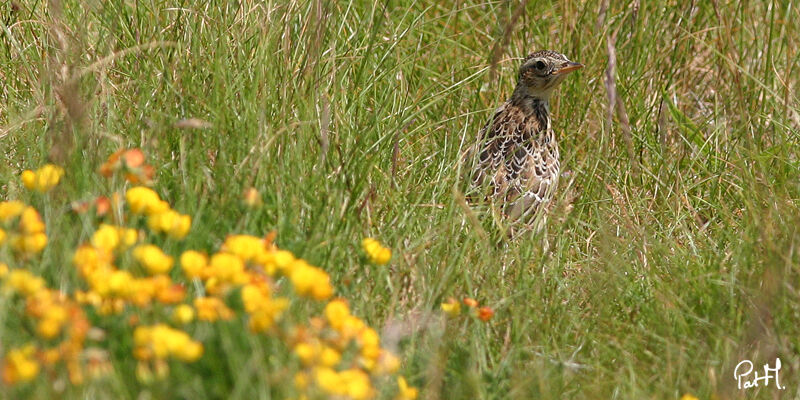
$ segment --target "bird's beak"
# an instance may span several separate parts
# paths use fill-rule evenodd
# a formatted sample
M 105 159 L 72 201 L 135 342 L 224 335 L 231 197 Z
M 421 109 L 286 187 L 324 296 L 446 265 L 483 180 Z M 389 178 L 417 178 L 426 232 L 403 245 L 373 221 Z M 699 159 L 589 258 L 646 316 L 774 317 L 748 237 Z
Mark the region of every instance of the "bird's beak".
M 555 75 L 560 75 L 568 73 L 584 67 L 582 64 L 574 62 L 568 62 L 558 69 L 553 71 L 552 74 Z

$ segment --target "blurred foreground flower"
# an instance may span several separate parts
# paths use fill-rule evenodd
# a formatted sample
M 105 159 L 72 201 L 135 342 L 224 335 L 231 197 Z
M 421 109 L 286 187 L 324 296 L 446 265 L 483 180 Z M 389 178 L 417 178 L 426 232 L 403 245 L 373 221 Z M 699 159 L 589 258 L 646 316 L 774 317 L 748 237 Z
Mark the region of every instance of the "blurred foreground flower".
M 44 192 L 48 191 L 58 184 L 64 173 L 64 169 L 58 166 L 47 164 L 35 171 L 27 170 L 23 171 L 21 176 L 24 186 L 30 190 L 36 190 L 40 192 Z
M 174 357 L 182 361 L 191 362 L 197 360 L 203 353 L 203 345 L 195 341 L 185 332 L 171 328 L 164 324 L 158 324 L 153 326 L 138 326 L 134 332 L 134 356 L 138 359 L 143 361 L 154 360 L 163 360 L 169 357 Z
M 5 361 L 2 366 L 2 377 L 4 382 L 8 384 L 13 384 L 19 382 L 29 381 L 38 375 L 40 367 L 38 362 L 34 357 L 35 347 L 32 345 L 27 345 L 20 349 L 13 349 L 8 352 L 5 358 Z
M 490 307 L 486 306 L 482 306 L 475 300 L 471 298 L 464 298 L 462 302 L 460 302 L 454 298 L 451 297 L 440 306 L 443 312 L 452 318 L 459 316 L 462 312 L 461 303 L 468 307 L 465 314 L 478 319 L 484 322 L 488 322 L 494 315 L 494 310 Z
M 77 282 L 69 282 L 59 290 L 48 288 L 46 280 L 30 271 L 33 262 L 43 262 L 30 256 L 42 251 L 48 243 L 45 222 L 34 208 L 20 201 L 0 201 L 0 264 L 1 296 L 24 312 L 19 314 L 33 334 L 22 342 L 18 336 L 0 333 L 0 374 L 7 385 L 31 381 L 39 375 L 53 383 L 68 382 L 75 385 L 125 367 L 128 363 L 115 364 L 117 353 L 101 347 L 113 343 L 129 343 L 133 335 L 133 356 L 138 360 L 134 375 L 144 383 L 169 377 L 171 368 L 201 360 L 205 347 L 188 332 L 197 332 L 205 339 L 230 332 L 217 326 L 241 324 L 251 333 L 281 344 L 272 348 L 299 360 L 281 367 L 293 377 L 298 398 L 317 398 L 322 394 L 343 399 L 370 399 L 385 391 L 374 385 L 391 381 L 381 377 L 394 374 L 398 384 L 387 389 L 402 399 L 416 399 L 418 391 L 397 375 L 402 361 L 382 346 L 379 333 L 351 312 L 346 299 L 335 299 L 331 276 L 319 267 L 274 244 L 275 231 L 262 237 L 242 234 L 229 234 L 220 247 L 190 250 L 172 239 L 182 239 L 191 232 L 192 217 L 175 211 L 155 190 L 145 186 L 135 186 L 71 204 L 84 223 L 94 229 L 82 243 L 77 243 L 71 256 Z M 107 177 L 123 171 L 127 181 L 149 183 L 150 172 L 139 149 L 117 151 L 100 170 Z M 387 264 L 392 252 L 372 238 L 361 243 L 372 264 Z M 261 200 L 253 188 L 244 200 L 250 207 Z M 29 172 L 26 179 L 39 185 L 39 172 Z M 50 260 L 35 269 L 52 268 Z M 124 187 L 127 183 L 114 179 L 110 183 Z M 84 345 L 86 340 L 96 341 L 95 347 Z M 56 267 L 63 265 L 56 255 Z M 177 260 L 181 269 L 172 268 Z M 216 367 L 204 365 L 199 370 Z M 52 171 L 41 176 L 52 177 Z
M 479 309 L 478 310 L 478 318 L 483 321 L 486 322 L 490 320 L 493 316 L 494 315 L 494 311 L 489 307 L 484 306 Z
M 21 202 L 17 201 L 5 201 L 0 203 L 0 226 L 4 226 L 0 231 L 0 245 L 7 240 L 15 252 L 27 257 L 42 251 L 48 242 L 48 239 L 45 233 L 45 225 L 36 209 Z
M 373 238 L 365 238 L 362 242 L 362 248 L 367 255 L 370 262 L 377 265 L 383 265 L 387 264 L 390 260 L 392 254 L 390 249 L 382 246 L 380 242 Z
M 99 168 L 100 174 L 108 178 L 112 176 L 115 171 L 122 171 L 125 175 L 125 179 L 134 184 L 142 184 L 149 185 L 155 173 L 155 169 L 151 165 L 145 164 L 145 157 L 143 152 L 137 148 L 132 149 L 121 149 L 111 155 L 103 165 Z
M 453 317 L 458 316 L 461 311 L 461 307 L 459 302 L 453 298 L 449 298 L 447 302 L 441 304 L 441 308 L 448 316 Z
M 409 386 L 407 382 L 404 377 L 400 376 L 397 380 L 398 382 L 399 392 L 396 399 L 399 400 L 415 400 L 418 396 L 418 391 L 416 388 Z
M 242 196 L 242 200 L 245 205 L 252 208 L 262 205 L 262 201 L 261 196 L 257 189 L 250 187 L 245 190 Z

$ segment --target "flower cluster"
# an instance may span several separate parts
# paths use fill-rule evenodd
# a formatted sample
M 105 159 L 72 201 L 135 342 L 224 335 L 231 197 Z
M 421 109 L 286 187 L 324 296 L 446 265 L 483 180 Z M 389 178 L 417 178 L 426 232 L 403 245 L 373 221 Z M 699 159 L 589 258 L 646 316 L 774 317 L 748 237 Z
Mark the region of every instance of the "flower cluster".
M 47 236 L 45 232 L 45 226 L 39 214 L 34 208 L 19 201 L 5 201 L 0 203 L 0 246 L 7 242 L 15 252 L 24 256 L 29 256 L 41 252 L 47 244 Z
M 25 187 L 31 190 L 35 190 L 41 192 L 46 192 L 48 191 L 58 184 L 61 178 L 64 174 L 63 168 L 51 164 L 47 164 L 35 171 L 27 170 L 23 171 L 21 178 Z
M 26 343 L 21 347 L 10 350 L 4 360 L 2 367 L 2 380 L 9 384 L 31 380 L 38 374 L 42 364 L 50 370 L 62 362 L 66 367 L 70 381 L 77 384 L 84 380 L 82 364 L 84 344 L 90 325 L 82 308 L 72 299 L 60 292 L 47 288 L 44 280 L 23 269 L 10 269 L 7 264 L 0 263 L 0 277 L 3 283 L 3 291 L 19 297 L 24 301 L 26 313 L 34 323 L 36 335 L 46 343 L 41 345 Z
M 370 262 L 377 265 L 385 265 L 390 261 L 392 254 L 390 249 L 383 246 L 380 242 L 373 238 L 366 238 L 362 240 L 362 248 Z
M 141 268 L 142 273 L 138 275 L 126 268 L 119 268 L 115 265 L 118 257 L 139 241 L 136 229 L 101 224 L 92 236 L 90 243 L 79 246 L 74 255 L 72 260 L 80 275 L 88 285 L 88 291 L 76 291 L 76 299 L 81 303 L 94 305 L 103 314 L 113 314 L 122 312 L 127 304 L 143 307 L 149 306 L 154 300 L 166 304 L 175 304 L 181 302 L 185 296 L 184 286 L 175 282 L 167 275 L 173 264 L 172 258 L 163 253 L 157 246 L 150 244 L 139 244 L 130 251 L 133 258 Z
M 203 354 L 203 347 L 201 343 L 193 340 L 186 332 L 172 328 L 165 324 L 159 324 L 151 326 L 138 326 L 133 333 L 134 349 L 134 357 L 140 360 L 153 360 L 162 361 L 170 357 L 174 357 L 180 360 L 188 362 L 196 361 Z
M 122 149 L 112 154 L 104 164 L 99 169 L 100 174 L 106 177 L 111 177 L 115 172 L 120 171 L 124 174 L 124 179 L 134 184 L 150 184 L 155 173 L 155 168 L 145 163 L 145 154 L 139 149 L 135 148 L 133 149 Z
M 481 307 L 477 301 L 471 298 L 463 298 L 463 304 L 469 308 L 470 314 L 484 322 L 488 322 L 494 315 L 494 310 L 487 306 Z M 462 311 L 461 306 L 462 303 L 453 298 L 449 298 L 447 301 L 441 304 L 441 308 L 449 317 L 456 317 L 460 315 Z
M 334 396 L 343 396 L 355 399 L 367 399 L 373 397 L 376 391 L 369 379 L 370 375 L 382 375 L 396 373 L 400 365 L 399 359 L 390 352 L 380 346 L 380 339 L 378 333 L 352 314 L 346 302 L 342 299 L 333 299 L 326 304 L 323 318 L 313 320 L 310 329 L 299 329 L 295 335 L 294 352 L 304 369 L 295 375 L 295 385 L 307 394 L 322 393 Z M 398 381 L 399 399 L 414 399 L 417 395 L 416 389 L 409 387 L 404 378 L 400 377 Z
M 148 216 L 147 224 L 150 229 L 155 232 L 162 232 L 175 239 L 183 239 L 188 233 L 191 226 L 191 216 L 181 214 L 171 209 L 168 203 L 160 199 L 159 195 L 151 189 L 143 186 L 138 186 L 128 190 L 125 197 L 130 207 L 131 212 L 135 214 L 143 214 Z
M 148 186 L 135 186 L 93 200 L 96 213 L 86 217 L 100 220 L 86 241 L 77 245 L 71 259 L 80 280 L 69 293 L 48 289 L 46 281 L 26 268 L 47 244 L 44 222 L 36 210 L 19 201 L 0 202 L 0 250 L 7 245 L 12 249 L 13 260 L 0 260 L 0 276 L 5 291 L 24 304 L 26 322 L 35 328 L 36 338 L 31 343 L 4 343 L 0 360 L 3 381 L 11 385 L 34 380 L 38 376 L 58 377 L 65 370 L 70 382 L 75 384 L 113 369 L 106 350 L 85 346 L 93 331 L 132 337 L 137 376 L 143 382 L 166 378 L 173 363 L 203 362 L 204 345 L 191 334 L 200 325 L 208 333 L 218 321 L 242 322 L 251 333 L 282 342 L 297 359 L 299 369 L 294 371 L 296 392 L 302 397 L 326 395 L 338 398 L 367 399 L 378 395 L 376 383 L 398 372 L 401 360 L 381 346 L 379 334 L 351 312 L 345 299 L 333 299 L 334 289 L 328 272 L 274 245 L 274 233 L 261 237 L 239 234 L 228 235 L 217 249 L 180 249 L 180 241 L 191 232 L 191 217 L 176 211 Z M 99 170 L 109 178 L 121 170 L 127 183 L 148 184 L 154 173 L 139 149 L 116 151 Z M 363 245 L 373 263 L 387 264 L 392 252 L 372 239 Z M 415 399 L 418 393 L 403 377 L 397 376 L 395 390 L 399 399 Z M 294 309 L 321 311 L 318 316 L 295 315 Z M 128 323 L 103 326 L 114 314 Z M 91 206 L 73 203 L 73 210 L 83 214 Z M 35 176 L 35 181 L 52 182 Z

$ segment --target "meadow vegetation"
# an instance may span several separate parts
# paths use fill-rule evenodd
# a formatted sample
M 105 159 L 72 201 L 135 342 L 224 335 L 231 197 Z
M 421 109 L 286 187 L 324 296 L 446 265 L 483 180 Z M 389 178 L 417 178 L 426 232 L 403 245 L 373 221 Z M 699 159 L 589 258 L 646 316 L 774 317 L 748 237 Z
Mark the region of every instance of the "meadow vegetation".
M 800 393 L 800 174 L 799 153 L 800 12 L 796 2 L 556 1 L 341 1 L 309 0 L 223 2 L 16 0 L 0 3 L 0 201 L 18 200 L 36 210 L 46 228 L 46 247 L 35 215 L 21 210 L 1 223 L 0 262 L 8 265 L 0 298 L 0 357 L 21 364 L 43 356 L 25 345 L 59 340 L 38 327 L 28 298 L 40 287 L 50 287 L 47 298 L 67 308 L 83 336 L 79 364 L 99 357 L 101 368 L 73 383 L 67 367 L 0 384 L 2 398 L 202 398 L 261 399 L 329 395 L 323 378 L 361 380 L 362 375 L 320 376 L 312 363 L 333 364 L 330 372 L 367 371 L 375 398 L 413 397 L 438 399 L 677 398 L 689 393 L 702 399 L 797 397 Z M 503 235 L 503 219 L 470 209 L 464 201 L 459 158 L 491 113 L 512 91 L 520 58 L 537 49 L 554 49 L 587 66 L 562 83 L 551 108 L 565 171 L 546 231 L 550 251 L 543 252 L 541 234 L 496 244 Z M 121 306 L 78 297 L 93 287 L 75 253 L 87 247 L 109 249 L 140 280 L 163 272 L 185 292 L 179 300 L 143 309 L 128 292 Z M 248 262 L 247 276 L 232 274 L 224 304 L 196 304 L 214 276 L 187 272 L 181 259 L 185 250 L 200 250 L 193 260 L 225 251 Z M 737 362 L 749 358 L 759 367 L 780 357 L 783 391 L 773 385 L 740 391 L 732 375 Z M 252 327 L 252 309 L 238 297 L 251 278 L 265 281 L 250 292 L 287 299 L 259 330 Z M 375 337 L 347 331 L 335 322 L 351 314 L 380 336 L 380 351 L 398 356 L 399 366 L 363 348 Z M 158 358 L 145 343 L 161 334 L 182 345 Z M 303 263 L 304 281 L 270 257 L 282 250 Z M 353 340 L 333 362 L 317 355 L 339 335 Z M 54 189 L 32 173 L 48 163 L 64 169 Z M 234 313 L 226 321 L 185 318 L 203 307 Z M 329 333 L 311 347 L 298 349 L 298 330 Z M 259 242 L 259 257 L 236 252 L 230 239 Z M 146 160 L 108 160 L 119 149 L 132 149 Z M 98 216 L 96 198 L 105 195 L 113 212 Z M 172 212 L 168 220 L 147 221 L 153 208 Z M 29 242 L 13 242 L 9 235 L 28 226 Z M 367 360 L 390 363 L 382 377 Z M 144 188 L 125 196 L 149 180 L 161 207 Z M 328 277 L 331 288 L 314 286 Z M 173 258 L 172 269 L 157 262 Z M 147 304 L 160 303 L 157 291 Z

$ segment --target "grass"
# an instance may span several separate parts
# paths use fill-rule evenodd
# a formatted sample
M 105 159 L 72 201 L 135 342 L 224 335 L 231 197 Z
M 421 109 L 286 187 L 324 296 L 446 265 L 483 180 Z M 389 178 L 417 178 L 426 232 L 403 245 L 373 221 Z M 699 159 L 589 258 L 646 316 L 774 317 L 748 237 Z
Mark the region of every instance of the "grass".
M 557 2 L 403 1 L 374 2 L 302 0 L 280 2 L 52 1 L 28 0 L 0 4 L 0 47 L 0 199 L 21 198 L 44 210 L 51 242 L 34 269 L 57 287 L 68 289 L 76 280 L 63 261 L 94 229 L 71 215 L 64 203 L 108 189 L 95 172 L 108 154 L 123 146 L 142 148 L 157 169 L 156 189 L 176 209 L 195 218 L 188 247 L 218 246 L 227 231 L 260 235 L 276 229 L 278 244 L 326 270 L 355 313 L 380 329 L 404 359 L 403 372 L 426 398 L 620 398 L 677 398 L 688 392 L 702 398 L 796 398 L 800 361 L 800 231 L 798 147 L 798 39 L 796 2 L 686 3 L 659 0 L 626 5 L 594 0 L 573 4 Z M 570 170 L 548 224 L 550 252 L 541 252 L 542 237 L 530 236 L 496 247 L 491 239 L 497 232 L 490 216 L 478 214 L 477 226 L 460 201 L 459 156 L 491 113 L 512 92 L 519 57 L 539 48 L 556 49 L 587 66 L 562 84 L 552 106 L 565 169 Z M 116 354 L 114 380 L 69 391 L 69 396 L 136 398 L 141 390 L 175 398 L 270 398 L 270 387 L 282 383 L 278 361 L 269 357 L 271 345 L 230 326 L 205 347 L 219 360 L 212 369 L 186 372 L 158 390 L 135 383 L 126 353 Z M 758 366 L 781 357 L 784 392 L 772 386 L 739 391 L 732 376 L 737 362 L 749 358 Z M 22 189 L 18 174 L 51 160 L 68 171 L 52 200 L 38 198 Z M 450 297 L 473 297 L 497 311 L 489 325 L 443 320 L 438 305 Z M 358 262 L 360 239 L 374 235 L 395 251 L 389 268 L 366 267 Z M 264 207 L 252 212 L 241 205 L 241 192 L 253 185 L 264 195 Z M 175 124 L 190 117 L 209 122 L 208 129 L 180 128 Z M 21 393 L 47 394 L 45 383 Z M 13 339 L 15 334 L 2 327 L 0 335 Z M 20 393 L 3 387 L 4 398 Z M 12 316 L 0 310 L 5 325 Z

